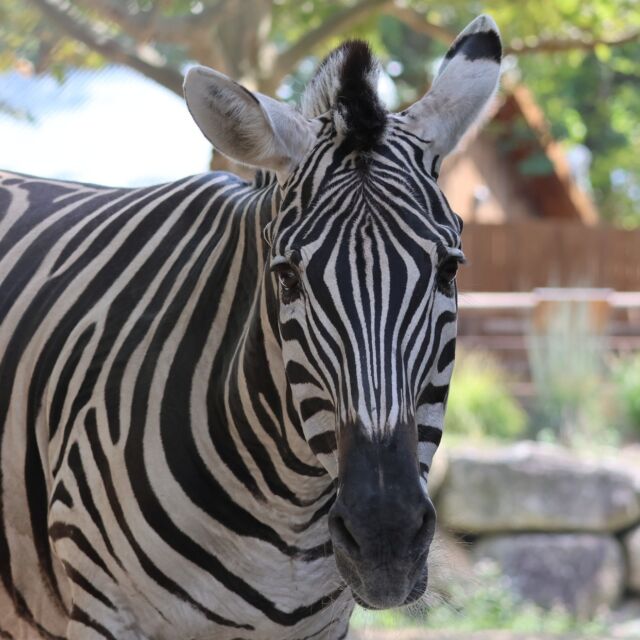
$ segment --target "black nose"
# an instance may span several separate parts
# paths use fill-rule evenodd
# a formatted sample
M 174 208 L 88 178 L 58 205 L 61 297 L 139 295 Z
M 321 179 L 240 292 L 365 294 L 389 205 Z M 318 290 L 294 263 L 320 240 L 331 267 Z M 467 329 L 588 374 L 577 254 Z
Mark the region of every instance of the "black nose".
M 420 492 L 412 492 L 411 496 L 396 495 L 395 491 L 381 494 L 373 493 L 367 496 L 346 495 L 346 501 L 340 494 L 329 513 L 329 526 L 334 548 L 350 557 L 355 562 L 377 558 L 403 562 L 418 558 L 426 553 L 434 535 L 436 520 L 435 510 L 430 500 Z
M 417 434 L 414 424 L 400 424 L 386 438 L 375 438 L 365 432 L 360 425 L 356 424 L 343 427 L 339 447 L 339 470 L 338 495 L 329 513 L 329 525 L 337 568 L 359 602 L 375 608 L 388 608 L 405 604 L 421 596 L 426 588 L 427 575 L 426 560 L 429 547 L 434 535 L 436 519 L 435 510 L 422 485 L 417 458 Z

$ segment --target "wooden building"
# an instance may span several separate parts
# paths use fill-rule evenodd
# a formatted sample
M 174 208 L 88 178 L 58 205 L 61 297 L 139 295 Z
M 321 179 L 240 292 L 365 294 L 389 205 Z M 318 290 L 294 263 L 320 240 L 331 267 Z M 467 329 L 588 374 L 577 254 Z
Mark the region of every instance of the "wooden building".
M 468 136 L 457 152 L 444 161 L 439 182 L 452 207 L 466 222 L 497 223 L 527 219 L 571 220 L 590 225 L 597 224 L 598 215 L 591 198 L 579 186 L 572 173 L 565 153 L 560 144 L 553 139 L 541 109 L 536 103 L 530 91 L 523 85 L 515 85 L 497 99 L 489 119 L 479 132 Z

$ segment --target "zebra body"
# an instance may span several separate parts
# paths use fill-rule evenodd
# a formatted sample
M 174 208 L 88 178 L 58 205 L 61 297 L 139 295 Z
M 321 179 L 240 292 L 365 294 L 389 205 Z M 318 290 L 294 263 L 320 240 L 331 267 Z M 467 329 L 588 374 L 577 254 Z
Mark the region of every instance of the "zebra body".
M 414 601 L 426 588 L 426 556 L 436 518 L 427 497 L 426 477 L 441 431 L 455 342 L 455 265 L 460 258 L 460 225 L 434 182 L 435 167 L 495 89 L 500 43 L 492 20 L 480 17 L 455 42 L 431 96 L 447 91 L 447 78 L 457 67 L 482 80 L 473 101 L 473 82 L 464 89 L 469 106 L 436 142 L 429 141 L 414 123 L 441 113 L 428 102 L 396 116 L 384 113 L 373 94 L 374 62 L 360 43 L 350 43 L 328 56 L 303 100 L 303 115 L 247 91 L 218 73 L 198 68 L 186 78 L 186 98 L 196 122 L 223 153 L 268 169 L 251 185 L 230 174 L 215 173 L 142 189 L 114 189 L 0 173 L 0 579 L 0 638 L 137 639 L 343 639 L 355 601 L 378 608 Z
M 79 626 L 87 627 L 83 612 L 99 605 L 107 614 L 100 623 L 114 638 L 210 638 L 213 622 L 216 638 L 239 638 L 252 627 L 261 629 L 260 637 L 301 637 L 319 629 L 310 611 L 325 605 L 316 584 L 338 584 L 334 563 L 326 548 L 326 523 L 306 524 L 331 497 L 331 482 L 287 417 L 285 379 L 268 373 L 279 353 L 257 337 L 274 331 L 261 322 L 262 229 L 271 216 L 274 184 L 257 189 L 223 173 L 201 176 L 153 189 L 118 190 L 44 181 L 4 173 L 0 189 L 15 202 L 2 222 L 7 228 L 27 231 L 3 258 L 3 313 L 16 330 L 2 332 L 3 372 L 2 407 L 6 414 L 3 450 L 14 452 L 3 463 L 3 484 L 23 491 L 4 498 L 3 511 L 13 513 L 5 532 L 3 579 L 20 593 L 31 611 L 39 611 L 43 596 L 28 587 L 38 570 L 49 584 L 45 629 L 63 638 L 74 604 Z M 249 436 L 268 452 L 269 464 L 262 470 L 255 461 L 224 450 L 227 438 L 236 450 Z M 17 255 L 35 270 L 24 287 L 10 269 Z M 189 422 L 210 426 L 218 441 L 194 442 Z M 218 567 L 218 558 L 230 558 L 229 530 L 238 531 L 232 567 Z M 246 380 L 259 394 L 255 408 L 247 404 L 239 384 Z M 54 549 L 51 569 L 37 547 L 46 548 L 49 535 Z M 34 458 L 43 471 L 32 470 L 25 485 L 25 467 Z M 248 471 L 253 487 L 233 490 Z M 29 406 L 10 388 L 29 390 Z M 22 536 L 30 531 L 36 545 L 23 547 Z M 24 441 L 25 419 L 36 438 Z M 32 512 L 43 520 L 25 530 Z M 74 570 L 69 580 L 61 578 L 65 563 Z M 18 206 L 29 199 L 37 203 L 37 211 Z M 343 613 L 349 602 L 332 604 Z M 12 377 L 9 360 L 19 364 Z M 119 407 L 107 404 L 117 396 Z

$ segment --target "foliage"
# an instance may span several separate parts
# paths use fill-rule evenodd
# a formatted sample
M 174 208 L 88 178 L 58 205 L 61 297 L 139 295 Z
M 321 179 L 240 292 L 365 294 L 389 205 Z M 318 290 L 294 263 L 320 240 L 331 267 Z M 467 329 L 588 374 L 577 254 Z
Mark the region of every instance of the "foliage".
M 539 54 L 519 61 L 521 75 L 535 94 L 552 126 L 552 135 L 568 144 L 584 144 L 592 153 L 590 176 L 594 197 L 604 218 L 626 228 L 640 226 L 640 97 L 637 87 L 640 81 L 640 68 L 637 63 L 639 52 L 638 43 L 620 47 L 590 52 L 571 52 L 544 57 Z
M 465 352 L 459 350 L 451 383 L 445 421 L 447 434 L 474 438 L 487 437 L 498 439 L 513 439 L 523 434 L 526 424 L 526 414 L 510 393 L 505 374 L 495 359 L 487 352 L 473 351 Z
M 433 630 L 444 629 L 448 631 L 467 632 L 490 630 L 508 630 L 520 633 L 541 633 L 550 634 L 579 632 L 583 637 L 601 637 L 605 627 L 601 621 L 581 622 L 561 609 L 545 611 L 533 604 L 524 602 L 515 596 L 493 563 L 481 562 L 476 566 L 473 586 L 458 584 L 453 586 L 449 602 L 438 603 L 420 612 L 398 610 L 372 613 L 357 609 L 352 619 L 352 626 L 357 628 L 370 627 L 393 628 L 416 626 Z
M 630 430 L 635 438 L 640 438 L 640 352 L 633 355 L 621 358 L 614 362 L 612 368 L 616 391 L 616 399 L 619 403 L 623 418 L 624 425 Z
M 636 0 L 528 0 L 494 0 L 484 5 L 468 0 L 339 0 L 253 0 L 249 3 L 227 0 L 0 0 L 0 69 L 48 71 L 62 79 L 67 69 L 79 66 L 98 66 L 107 61 L 128 65 L 180 94 L 183 68 L 191 60 L 198 60 L 267 93 L 274 93 L 287 76 L 294 82 L 300 63 L 311 56 L 320 57 L 345 36 L 368 38 L 391 71 L 401 104 L 416 99 L 427 87 L 437 60 L 459 29 L 481 11 L 489 11 L 501 27 L 509 57 L 504 65 L 531 86 L 552 124 L 553 133 L 568 144 L 584 143 L 592 152 L 591 180 L 595 197 L 605 217 L 624 227 L 640 226 L 640 99 L 639 82 L 640 18 Z M 521 171 L 537 173 L 545 169 L 541 160 L 520 167 Z M 296 95 L 297 86 L 288 95 Z
M 612 444 L 616 437 L 615 431 L 609 428 L 612 416 L 603 339 L 593 331 L 592 318 L 588 303 L 572 301 L 557 302 L 537 328 L 533 329 L 528 340 L 528 356 L 535 392 L 533 412 L 533 428 L 541 439 L 558 440 L 568 446 L 578 446 L 594 439 L 601 444 Z

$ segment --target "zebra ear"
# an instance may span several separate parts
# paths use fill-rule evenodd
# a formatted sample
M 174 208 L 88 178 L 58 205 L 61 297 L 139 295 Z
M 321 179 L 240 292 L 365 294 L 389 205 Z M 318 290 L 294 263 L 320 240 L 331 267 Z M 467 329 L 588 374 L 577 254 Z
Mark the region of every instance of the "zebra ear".
M 434 154 L 443 157 L 453 149 L 470 126 L 480 115 L 495 93 L 499 82 L 502 47 L 498 28 L 492 17 L 481 15 L 471 22 L 457 37 L 447 52 L 429 92 L 404 113 L 408 125 L 419 135 L 429 140 L 433 146 Z
M 206 67 L 196 66 L 187 73 L 184 84 L 184 93 L 188 108 L 197 125 L 217 150 L 238 162 L 277 171 L 279 179 L 284 179 L 301 160 L 314 143 L 316 136 L 316 125 L 290 107 L 259 93 L 253 93 L 224 75 Z

